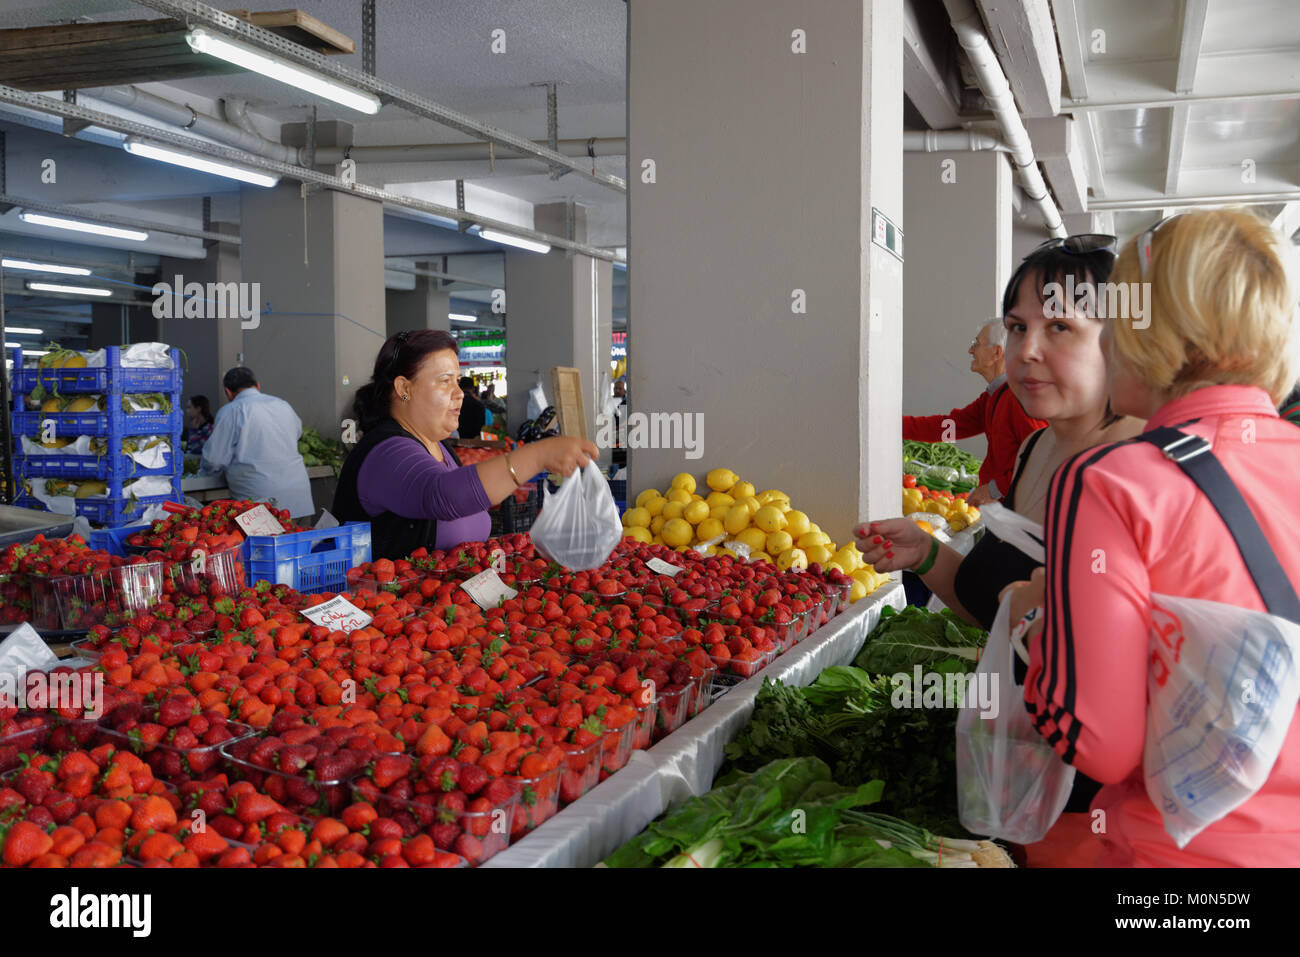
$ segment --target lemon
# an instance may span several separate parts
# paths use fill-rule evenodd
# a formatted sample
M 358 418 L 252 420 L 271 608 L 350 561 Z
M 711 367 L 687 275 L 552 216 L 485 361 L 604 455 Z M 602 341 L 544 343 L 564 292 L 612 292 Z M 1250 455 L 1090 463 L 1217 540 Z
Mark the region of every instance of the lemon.
M 107 494 L 107 485 L 104 481 L 93 480 L 79 483 L 73 497 L 79 499 Z
M 732 470 L 725 468 L 718 468 L 709 472 L 706 477 L 706 485 L 711 489 L 718 492 L 724 492 L 736 484 L 738 478 Z
M 980 517 L 980 513 L 978 508 L 972 506 L 968 506 L 967 511 L 967 517 L 970 523 L 973 524 L 978 521 Z
M 854 603 L 864 597 L 869 593 L 867 586 L 861 581 L 855 579 L 850 589 L 849 598 L 850 603 Z
M 691 493 L 683 488 L 672 488 L 666 497 L 669 502 L 678 502 L 685 504 L 691 502 Z
M 731 506 L 737 501 L 730 495 L 724 492 L 716 491 L 712 491 L 705 500 L 711 509 L 721 505 Z
M 757 499 L 752 496 L 739 500 L 738 501 L 748 509 L 750 515 L 753 516 L 762 506 Z
M 729 490 L 729 494 L 738 500 L 755 495 L 755 488 L 752 483 L 738 480 Z
M 668 519 L 661 514 L 653 517 L 648 528 L 653 535 L 659 535 Z
M 666 504 L 668 504 L 666 499 L 657 495 L 640 506 L 646 509 L 652 518 L 661 514 Z
M 846 569 L 836 561 L 833 560 L 822 563 L 823 571 L 828 571 L 834 569 L 847 573 Z
M 661 545 L 665 543 L 660 535 L 654 535 L 651 540 L 652 543 Z
M 734 536 L 736 540 L 745 544 L 749 549 L 751 553 L 765 548 L 767 537 L 760 529 L 753 527 L 747 527 Z
M 698 525 L 709 517 L 710 510 L 708 505 L 703 500 L 696 500 L 685 506 L 682 513 L 682 517 L 689 523 L 693 525 Z
M 649 488 L 640 493 L 635 500 L 635 507 L 642 507 L 646 506 L 648 502 L 656 498 L 662 498 L 661 494 L 655 488 Z
M 810 521 L 809 530 L 810 531 L 818 533 L 822 533 L 823 531 L 820 526 L 816 523 Z
M 39 410 L 43 413 L 57 413 L 62 411 L 62 400 L 56 397 L 50 397 L 43 402 Z
M 728 534 L 735 535 L 750 525 L 750 513 L 747 507 L 741 503 L 732 507 L 727 511 L 724 521 L 724 527 Z
M 777 530 L 767 535 L 766 541 L 764 546 L 767 551 L 773 554 L 778 554 L 794 546 L 793 538 L 789 532 L 785 530 Z
M 710 513 L 710 518 L 716 519 L 720 522 L 724 521 L 727 514 L 732 506 L 724 505 L 718 505 L 711 508 Z
M 774 506 L 768 505 L 759 509 L 753 516 L 754 524 L 765 532 L 769 533 L 783 530 L 786 523 L 783 513 Z
M 97 408 L 97 400 L 90 396 L 81 396 L 70 400 L 64 409 L 65 412 L 76 413 L 92 411 Z
M 943 504 L 935 500 L 931 500 L 924 503 L 922 511 L 936 514 L 943 515 L 945 511 Z
M 822 545 L 827 545 L 830 541 L 829 537 L 819 531 L 810 531 L 796 538 L 796 546 L 800 548 L 805 549 L 811 546 Z
M 856 570 L 860 564 L 860 559 L 855 550 L 850 546 L 846 545 L 834 553 L 831 560 L 836 563 L 847 573 Z
M 813 545 L 805 548 L 804 551 L 809 562 L 815 562 L 824 565 L 832 559 L 832 552 L 823 545 Z
M 697 493 L 691 493 L 691 502 L 699 502 L 703 503 L 705 501 L 704 498 Z
M 873 591 L 878 583 L 880 576 L 868 565 L 849 573 L 854 580 L 862 583 L 867 588 L 868 592 Z
M 778 568 L 784 571 L 791 568 L 806 569 L 808 564 L 808 560 L 804 550 L 797 548 L 792 548 L 781 553 L 777 558 L 776 563 Z
M 964 515 L 956 514 L 948 517 L 950 529 L 955 532 L 960 532 L 968 526 Z
M 674 500 L 667 503 L 660 514 L 667 520 L 681 517 L 686 507 L 684 503 Z
M 623 523 L 625 527 L 648 527 L 651 520 L 651 516 L 647 509 L 641 507 L 637 507 L 628 510 L 623 516 Z
M 786 524 L 785 530 L 789 532 L 791 536 L 796 538 L 812 530 L 809 518 L 804 512 L 795 509 L 791 509 L 785 513 Z
M 725 527 L 723 522 L 713 517 L 709 517 L 699 523 L 696 529 L 698 540 L 705 541 L 721 536 L 725 534 Z
M 694 492 L 697 486 L 695 477 L 689 473 L 682 472 L 674 476 L 671 482 L 671 489 L 684 489 L 688 494 Z
M 765 561 L 763 562 L 775 563 L 772 557 L 768 552 L 760 550 L 756 552 L 752 552 L 750 558 L 751 562 Z
M 689 544 L 694 536 L 694 530 L 688 521 L 682 518 L 672 518 L 667 521 L 661 533 L 664 543 L 673 547 Z
M 683 545 L 681 546 L 677 546 L 674 550 L 680 553 L 687 553 L 693 551 L 692 547 L 687 545 Z
M 770 489 L 765 491 L 758 496 L 761 503 L 768 504 L 778 499 L 789 503 L 790 499 L 789 495 L 777 489 Z
M 653 539 L 651 532 L 646 527 L 637 526 L 629 527 L 624 530 L 624 537 L 628 537 L 643 543 L 651 543 Z

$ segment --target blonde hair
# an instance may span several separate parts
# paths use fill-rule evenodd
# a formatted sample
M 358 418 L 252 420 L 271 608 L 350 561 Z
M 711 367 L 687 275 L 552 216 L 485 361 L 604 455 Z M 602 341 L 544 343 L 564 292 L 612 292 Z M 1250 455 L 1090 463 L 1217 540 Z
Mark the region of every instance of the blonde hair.
M 1241 207 L 1187 212 L 1164 224 L 1152 237 L 1152 258 L 1146 279 L 1151 285 L 1147 328 L 1137 328 L 1120 317 L 1113 321 L 1114 354 L 1154 389 L 1176 399 L 1206 385 L 1236 384 L 1257 386 L 1267 391 L 1276 406 L 1286 398 L 1300 375 L 1296 333 L 1297 295 L 1288 275 L 1282 238 L 1267 222 Z M 1113 284 L 1142 282 L 1137 238 L 1124 246 L 1110 279 Z

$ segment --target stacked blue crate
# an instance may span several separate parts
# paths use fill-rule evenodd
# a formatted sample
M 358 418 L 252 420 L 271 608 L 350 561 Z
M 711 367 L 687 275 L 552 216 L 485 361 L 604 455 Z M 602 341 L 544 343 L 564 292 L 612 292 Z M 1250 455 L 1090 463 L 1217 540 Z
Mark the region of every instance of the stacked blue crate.
M 170 349 L 172 369 L 122 367 L 120 347 L 107 348 L 107 366 L 96 368 L 22 368 L 21 349 L 13 349 L 12 390 L 14 394 L 13 431 L 15 445 L 14 468 L 16 479 L 57 477 L 73 481 L 100 480 L 108 484 L 108 496 L 76 500 L 76 513 L 95 523 L 114 527 L 138 522 L 145 508 L 166 501 L 182 501 L 181 480 L 183 465 L 181 396 L 182 380 L 178 349 Z M 61 454 L 23 455 L 19 436 L 37 437 L 52 420 L 56 437 L 74 438 L 83 435 L 105 438 L 109 452 L 102 456 Z M 26 410 L 26 396 L 39 386 L 52 395 L 99 394 L 106 396 L 107 412 L 51 413 Z M 146 469 L 120 451 L 123 437 L 163 434 L 170 440 L 172 451 L 162 468 Z M 122 412 L 122 395 L 157 393 L 168 395 L 172 412 Z M 143 476 L 169 476 L 172 488 L 170 494 L 127 498 L 122 486 Z M 31 508 L 45 508 L 35 497 L 20 496 L 16 504 Z

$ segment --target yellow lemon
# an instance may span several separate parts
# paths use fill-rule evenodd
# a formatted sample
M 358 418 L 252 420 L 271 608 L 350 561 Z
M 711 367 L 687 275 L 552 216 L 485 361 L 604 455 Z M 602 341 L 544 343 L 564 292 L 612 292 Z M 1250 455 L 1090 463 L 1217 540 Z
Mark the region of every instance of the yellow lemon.
M 980 517 L 980 513 L 978 508 L 972 506 L 968 506 L 967 511 L 967 517 L 970 523 L 973 524 L 978 521 Z
M 819 525 L 814 522 L 810 522 L 809 529 L 810 531 L 818 533 L 822 533 L 823 531 Z
M 777 530 L 767 535 L 765 545 L 765 550 L 773 554 L 779 554 L 790 548 L 794 547 L 794 542 L 790 533 L 786 530 Z
M 702 500 L 696 500 L 685 506 L 681 516 L 689 523 L 693 525 L 698 525 L 709 517 L 710 509 L 708 505 Z
M 943 504 L 935 500 L 931 500 L 923 504 L 922 511 L 936 514 L 943 515 L 945 511 Z
M 697 493 L 691 493 L 691 501 L 704 503 L 704 498 Z
M 714 517 L 709 517 L 699 523 L 696 529 L 698 540 L 705 541 L 715 538 L 725 534 L 725 527 L 722 521 Z
M 735 535 L 735 539 L 748 547 L 751 553 L 765 548 L 767 537 L 760 529 L 753 527 L 749 527 L 742 530 Z
M 728 510 L 724 519 L 725 530 L 730 534 L 735 535 L 750 525 L 750 512 L 744 504 L 737 504 Z
M 778 499 L 782 500 L 788 503 L 791 500 L 789 495 L 777 489 L 770 489 L 765 491 L 758 496 L 761 503 L 768 504 Z
M 662 510 L 661 515 L 667 520 L 681 517 L 687 505 L 679 501 L 669 501 Z
M 712 491 L 705 500 L 711 509 L 721 505 L 725 505 L 729 507 L 736 502 L 735 498 L 724 492 L 716 491 Z
M 648 502 L 656 498 L 662 498 L 661 494 L 655 488 L 649 488 L 640 493 L 635 500 L 635 506 L 640 507 L 646 506 Z
M 754 524 L 765 532 L 771 533 L 782 530 L 786 523 L 783 513 L 774 506 L 768 505 L 759 509 L 753 516 Z
M 964 515 L 957 514 L 948 516 L 948 520 L 950 528 L 953 532 L 960 532 L 968 526 Z
M 683 489 L 689 494 L 695 492 L 697 486 L 695 477 L 689 473 L 682 472 L 674 476 L 671 482 L 671 489 Z
M 653 535 L 659 535 L 668 519 L 661 514 L 653 517 L 648 528 Z
M 646 527 L 635 526 L 624 529 L 624 537 L 629 537 L 634 539 L 639 542 L 647 543 L 651 543 L 653 539 L 651 532 Z
M 664 543 L 673 547 L 689 544 L 694 536 L 694 531 L 689 522 L 682 518 L 672 518 L 667 521 L 661 533 Z
M 624 512 L 623 523 L 625 527 L 648 527 L 651 520 L 651 515 L 645 508 L 637 507 Z
M 867 595 L 869 591 L 866 585 L 861 581 L 855 579 L 850 589 L 849 598 L 850 603 L 854 603 Z
M 683 488 L 672 488 L 666 497 L 671 502 L 678 502 L 685 504 L 691 502 L 691 493 Z
M 49 397 L 41 404 L 40 411 L 43 413 L 57 413 L 62 410 L 63 402 L 60 398 L 54 397 Z
M 833 560 L 827 562 L 821 563 L 822 565 L 823 571 L 828 571 L 834 569 L 847 573 L 843 566 Z
M 860 563 L 860 559 L 851 546 L 847 545 L 834 553 L 832 560 L 840 566 L 846 573 L 856 570 Z
M 755 488 L 752 483 L 744 481 L 737 481 L 729 490 L 729 494 L 738 500 L 756 495 L 755 494 Z
M 664 508 L 668 503 L 666 499 L 656 493 L 655 497 L 640 505 L 653 517 L 662 514 Z
M 876 586 L 880 576 L 868 565 L 848 573 L 855 581 L 859 581 L 867 587 L 868 591 L 872 591 Z
M 654 535 L 651 540 L 653 544 L 659 544 L 661 545 L 665 543 L 660 535 Z
M 762 506 L 757 499 L 752 496 L 739 500 L 738 501 L 748 509 L 750 515 L 753 516 Z
M 732 470 L 725 468 L 717 468 L 708 473 L 705 480 L 708 487 L 716 492 L 724 492 L 736 484 L 738 478 Z
M 710 513 L 710 518 L 715 519 L 721 522 L 725 520 L 726 515 L 732 506 L 724 505 L 718 505 L 711 508 Z
M 675 547 L 675 551 L 682 553 L 687 553 L 693 551 L 692 546 L 685 545 Z
M 822 545 L 827 545 L 830 541 L 829 537 L 819 531 L 810 531 L 798 537 L 796 544 L 798 548 L 806 549 L 811 546 Z
M 787 570 L 791 568 L 806 569 L 808 565 L 808 560 L 804 551 L 798 548 L 793 548 L 781 553 L 777 558 L 776 564 L 779 569 L 783 570 Z
M 823 545 L 812 545 L 804 549 L 807 558 L 809 562 L 816 562 L 824 565 L 832 559 L 832 552 Z
M 812 530 L 809 518 L 804 512 L 795 509 L 791 509 L 785 512 L 786 523 L 785 530 L 789 532 L 792 536 L 796 538 Z
M 750 560 L 753 562 L 761 561 L 766 562 L 773 563 L 773 558 L 765 551 L 759 551 L 751 553 Z

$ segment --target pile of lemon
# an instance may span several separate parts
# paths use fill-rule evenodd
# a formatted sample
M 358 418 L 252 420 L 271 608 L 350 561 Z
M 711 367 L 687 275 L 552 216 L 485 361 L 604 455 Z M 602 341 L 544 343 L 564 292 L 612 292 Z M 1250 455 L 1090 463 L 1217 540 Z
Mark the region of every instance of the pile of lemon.
M 674 477 L 666 493 L 650 488 L 638 494 L 634 506 L 623 514 L 624 535 L 643 542 L 663 544 L 679 551 L 693 550 L 705 555 L 724 554 L 751 561 L 767 560 L 783 570 L 805 568 L 814 561 L 824 569 L 837 568 L 854 579 L 850 601 L 864 597 L 891 579 L 866 564 L 854 543 L 839 547 L 803 512 L 792 508 L 789 495 L 777 489 L 756 492 L 754 484 L 743 480 L 730 469 L 717 468 L 706 475 L 707 497 L 698 493 L 696 477 L 684 472 Z
M 902 499 L 902 515 L 909 515 L 919 512 L 926 512 L 943 516 L 952 532 L 958 532 L 976 523 L 980 517 L 979 509 L 968 504 L 965 500 L 940 493 L 933 493 L 927 497 L 921 488 L 904 488 Z

